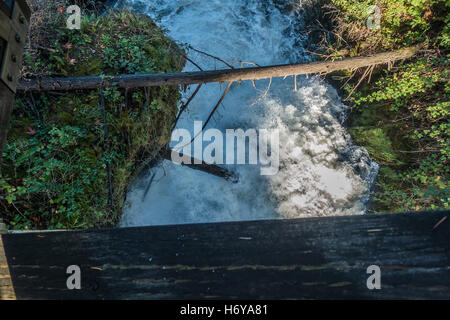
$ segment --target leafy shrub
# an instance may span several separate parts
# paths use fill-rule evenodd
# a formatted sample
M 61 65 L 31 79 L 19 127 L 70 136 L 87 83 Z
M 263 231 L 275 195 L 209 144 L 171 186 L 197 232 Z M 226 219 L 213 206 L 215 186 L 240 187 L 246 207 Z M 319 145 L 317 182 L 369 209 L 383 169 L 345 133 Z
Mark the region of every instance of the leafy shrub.
M 328 57 L 335 58 L 374 53 L 378 51 L 395 49 L 420 43 L 423 50 L 418 56 L 405 62 L 398 63 L 391 69 L 375 69 L 370 82 L 362 83 L 355 74 L 343 76 L 347 80 L 343 88 L 344 94 L 351 95 L 347 102 L 352 106 L 354 111 L 349 119 L 350 133 L 355 141 L 366 148 L 374 160 L 382 164 L 372 196 L 371 211 L 400 211 L 438 209 L 448 209 L 450 194 L 448 182 L 449 178 L 449 165 L 450 141 L 449 137 L 450 75 L 448 58 L 450 19 L 448 12 L 449 2 L 442 0 L 392 0 L 368 1 L 332 0 L 327 9 L 332 18 L 334 25 L 323 42 L 322 50 Z M 377 5 L 381 10 L 381 24 L 379 29 L 370 30 L 365 26 L 369 15 L 367 8 L 372 5 Z
M 68 92 L 62 94 L 44 93 L 18 96 L 15 102 L 6 146 L 0 166 L 0 206 L 9 229 L 75 229 L 113 225 L 120 219 L 127 187 L 139 170 L 167 144 L 170 138 L 172 124 L 176 115 L 179 95 L 177 87 L 159 87 L 124 91 L 113 87 L 104 89 L 106 116 L 109 133 L 109 153 L 106 152 L 103 117 L 99 90 Z M 92 16 L 83 18 L 81 30 L 66 30 L 63 16 L 50 16 L 45 26 L 51 30 L 39 45 L 44 48 L 37 52 L 30 48 L 26 51 L 23 74 L 56 75 L 100 75 L 107 76 L 122 73 L 136 73 L 181 71 L 185 61 L 179 54 L 177 45 L 171 40 L 146 16 L 136 15 L 126 11 L 116 11 L 99 18 Z M 113 200 L 112 206 L 108 205 L 109 197 L 107 171 L 107 164 L 111 164 Z
M 447 10 L 448 5 L 448 1 L 444 0 L 382 0 L 378 1 L 366 0 L 361 1 L 343 0 L 332 0 L 332 3 L 338 8 L 336 20 L 340 22 L 338 28 L 341 38 L 356 42 L 351 46 L 361 48 L 368 47 L 372 49 L 378 48 L 382 48 L 386 49 L 394 47 L 412 45 L 418 43 L 428 42 L 445 46 L 449 38 L 449 29 L 448 25 L 450 17 Z M 377 5 L 381 11 L 381 23 L 379 29 L 369 30 L 366 26 L 367 20 L 372 13 L 367 10 L 372 5 Z

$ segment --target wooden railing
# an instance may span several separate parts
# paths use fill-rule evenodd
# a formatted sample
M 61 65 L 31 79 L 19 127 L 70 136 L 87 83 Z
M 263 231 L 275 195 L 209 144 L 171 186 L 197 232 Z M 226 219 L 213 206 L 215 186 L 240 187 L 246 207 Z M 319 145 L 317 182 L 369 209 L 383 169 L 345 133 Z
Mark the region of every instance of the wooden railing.
M 447 212 L 424 212 L 411 214 L 370 214 L 359 216 L 203 224 L 145 227 L 75 232 L 58 232 L 2 235 L 2 238 L 16 299 L 241 299 L 420 299 L 425 298 L 450 299 L 450 222 Z M 81 289 L 68 290 L 66 283 L 68 278 L 67 268 L 72 265 L 79 265 L 81 273 Z M 380 289 L 369 289 L 367 268 L 372 265 L 380 267 Z

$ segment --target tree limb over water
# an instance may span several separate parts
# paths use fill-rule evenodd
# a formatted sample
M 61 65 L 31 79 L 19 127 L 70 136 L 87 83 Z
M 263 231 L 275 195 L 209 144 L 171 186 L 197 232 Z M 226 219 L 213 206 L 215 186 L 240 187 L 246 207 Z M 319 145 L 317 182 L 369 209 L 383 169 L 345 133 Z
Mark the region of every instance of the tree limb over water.
M 45 91 L 95 89 L 110 86 L 114 86 L 122 88 L 131 88 L 170 85 L 184 85 L 199 84 L 213 82 L 223 82 L 264 79 L 279 77 L 294 76 L 304 74 L 325 74 L 340 70 L 353 69 L 383 64 L 391 65 L 394 61 L 407 59 L 412 57 L 419 51 L 419 47 L 410 47 L 395 51 L 386 52 L 365 56 L 355 57 L 332 61 L 322 61 L 307 63 L 282 65 L 259 67 L 191 72 L 186 72 L 159 74 L 142 74 L 111 76 L 89 76 L 60 78 L 50 77 L 35 79 L 21 79 L 16 90 L 23 91 Z

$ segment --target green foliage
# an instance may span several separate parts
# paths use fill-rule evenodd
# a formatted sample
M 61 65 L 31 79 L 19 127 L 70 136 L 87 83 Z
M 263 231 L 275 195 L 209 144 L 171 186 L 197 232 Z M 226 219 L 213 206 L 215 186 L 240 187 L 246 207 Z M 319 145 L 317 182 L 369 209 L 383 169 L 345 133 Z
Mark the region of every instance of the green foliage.
M 128 185 L 140 168 L 166 145 L 170 139 L 171 127 L 176 115 L 179 93 L 176 87 L 128 90 L 128 95 L 115 87 L 104 88 L 106 116 L 109 133 L 110 152 L 106 154 L 103 117 L 99 91 L 79 92 L 67 92 L 62 95 L 46 94 L 18 96 L 15 102 L 7 142 L 0 167 L 0 206 L 9 229 L 75 229 L 113 225 L 119 221 Z M 97 74 L 106 77 L 120 73 L 165 72 L 169 70 L 181 71 L 185 60 L 172 50 L 176 45 L 147 17 L 120 11 L 98 18 L 92 16 L 83 18 L 81 30 L 67 30 L 64 24 L 56 23 L 60 17 L 47 23 L 53 32 L 52 46 L 35 55 L 30 50 L 25 53 L 24 73 L 75 75 Z M 109 162 L 112 172 L 113 206 L 108 207 L 108 191 L 107 168 Z
M 448 25 L 449 15 L 446 15 L 447 9 L 449 5 L 448 0 L 381 0 L 377 1 L 369 0 L 356 1 L 348 0 L 333 0 L 333 3 L 346 14 L 346 21 L 350 26 L 359 25 L 361 31 L 365 32 L 369 31 L 373 37 L 377 37 L 381 45 L 386 48 L 398 45 L 411 45 L 417 43 L 432 41 L 441 45 L 448 45 L 449 33 Z M 381 27 L 377 30 L 363 30 L 369 15 L 367 8 L 372 5 L 377 5 L 381 11 Z M 438 38 L 431 35 L 437 30 L 442 32 Z
M 156 111 L 158 111 L 162 109 L 162 107 L 158 101 L 154 100 L 153 100 L 150 106 L 150 109 L 155 112 Z
M 449 89 L 450 77 L 447 60 L 428 58 L 400 64 L 395 71 L 384 71 L 368 89 L 356 91 L 353 104 L 357 110 L 363 110 L 371 106 L 387 115 L 378 129 L 359 127 L 349 130 L 356 142 L 365 147 L 374 159 L 381 164 L 390 165 L 392 169 L 380 171 L 374 198 L 377 210 L 400 211 L 447 208 L 450 194 L 448 184 L 448 162 L 450 151 Z M 391 149 L 391 141 L 395 136 L 402 141 L 397 146 L 400 150 Z M 389 136 L 376 135 L 375 132 L 388 132 Z M 379 125 L 379 119 L 370 125 Z M 397 154 L 403 152 L 403 156 Z
M 426 210 L 449 209 L 450 196 L 450 188 L 446 180 L 450 174 L 446 158 L 433 154 L 423 159 L 417 168 L 397 170 L 387 167 L 382 167 L 379 173 L 373 198 L 375 205 L 375 209 L 382 211 L 403 211 Z
M 130 74 L 139 73 L 151 73 L 155 69 L 153 61 L 148 58 L 148 54 L 141 49 L 138 44 L 145 42 L 147 36 L 143 35 L 134 35 L 128 38 L 118 34 L 117 37 L 117 41 L 114 47 L 111 47 L 111 39 L 107 37 L 102 38 L 102 42 L 106 47 L 103 53 L 104 55 L 105 63 L 116 72 L 119 73 L 123 71 Z
M 17 211 L 9 225 L 15 228 L 30 228 L 36 223 L 46 220 L 48 229 L 59 228 L 75 228 L 86 227 L 86 221 L 83 217 L 95 215 L 105 215 L 102 211 L 88 212 L 102 207 L 106 208 L 106 204 L 99 203 L 95 206 L 87 206 L 85 195 L 94 192 L 101 197 L 101 191 L 104 187 L 98 184 L 105 179 L 105 158 L 97 159 L 80 143 L 87 137 L 87 129 L 69 126 L 57 127 L 43 127 L 37 123 L 35 133 L 29 138 L 19 138 L 6 146 L 3 160 L 14 164 L 14 173 L 1 175 L 0 180 L 0 191 L 5 198 L 6 202 Z M 39 208 L 34 207 L 34 203 L 39 204 Z
M 352 77 L 344 87 L 346 94 L 353 92 L 349 102 L 355 111 L 351 116 L 350 125 L 350 132 L 356 143 L 366 148 L 373 159 L 382 165 L 377 180 L 372 196 L 371 211 L 400 211 L 438 209 L 448 209 L 450 193 L 448 182 L 449 178 L 449 164 L 450 145 L 449 140 L 450 75 L 447 51 L 449 47 L 450 14 L 448 14 L 449 0 L 391 0 L 369 1 L 332 0 L 338 9 L 334 14 L 334 41 L 324 50 L 333 56 L 368 54 L 383 50 L 394 49 L 419 43 L 427 50 L 418 57 L 402 63 L 397 63 L 393 69 L 375 70 L 370 83 L 361 84 L 358 77 Z M 370 30 L 365 27 L 368 16 L 367 9 L 371 5 L 378 5 L 381 10 L 381 27 L 376 30 Z M 350 45 L 352 50 L 343 49 Z
M 393 73 L 385 72 L 386 76 L 379 79 L 373 86 L 379 89 L 366 96 L 362 96 L 354 101 L 358 107 L 364 104 L 384 101 L 391 102 L 390 106 L 392 110 L 397 110 L 409 102 L 419 93 L 424 93 L 432 90 L 437 86 L 450 80 L 449 72 L 444 69 L 442 74 L 436 72 L 437 61 L 430 62 L 423 59 L 410 63 L 400 64 L 399 71 Z
M 393 148 L 391 141 L 382 128 L 374 128 L 356 127 L 349 130 L 353 138 L 355 143 L 359 145 L 363 145 L 372 156 L 374 161 L 381 164 L 400 164 L 399 158 L 397 154 Z

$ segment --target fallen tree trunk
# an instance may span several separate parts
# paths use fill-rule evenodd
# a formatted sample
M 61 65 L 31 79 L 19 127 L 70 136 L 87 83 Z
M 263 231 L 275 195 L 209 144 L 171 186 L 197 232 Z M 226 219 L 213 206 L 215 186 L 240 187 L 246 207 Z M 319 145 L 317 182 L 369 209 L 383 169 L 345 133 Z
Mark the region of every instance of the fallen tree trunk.
M 160 74 L 145 74 L 110 76 L 92 76 L 57 78 L 21 79 L 16 90 L 23 91 L 43 91 L 92 89 L 110 86 L 114 85 L 123 88 L 129 88 L 146 87 L 166 85 L 185 85 L 198 84 L 212 82 L 224 82 L 248 80 L 254 80 L 278 77 L 283 77 L 304 74 L 327 73 L 340 70 L 353 69 L 381 64 L 390 64 L 395 61 L 411 58 L 418 52 L 419 47 L 411 47 L 395 51 L 387 52 L 366 56 L 349 58 L 333 61 L 323 61 L 308 63 L 234 69 Z
M 217 176 L 233 183 L 239 182 L 239 178 L 237 174 L 224 168 L 220 167 L 216 165 L 210 164 L 203 161 L 199 162 L 201 161 L 196 159 L 186 155 L 182 155 L 183 161 L 185 163 L 181 163 L 181 165 L 186 166 L 195 170 L 203 171 L 203 172 Z M 172 161 L 172 153 L 176 153 L 178 156 L 178 152 L 171 150 L 167 150 L 160 155 L 167 160 Z

